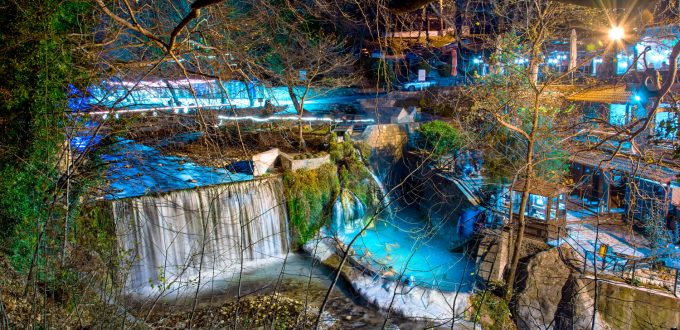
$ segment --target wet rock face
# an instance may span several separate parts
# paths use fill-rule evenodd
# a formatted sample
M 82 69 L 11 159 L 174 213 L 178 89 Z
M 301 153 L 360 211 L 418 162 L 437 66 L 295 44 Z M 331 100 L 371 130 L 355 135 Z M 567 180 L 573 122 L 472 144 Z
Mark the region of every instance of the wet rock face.
M 566 248 L 556 248 L 536 254 L 528 262 L 522 283 L 518 287 L 517 301 L 515 305 L 517 326 L 521 329 L 591 329 L 594 300 L 593 301 L 594 286 L 578 278 L 578 274 L 573 274 L 571 269 L 563 262 L 560 254 L 567 257 L 573 252 Z M 597 320 L 596 328 L 603 328 L 606 326 Z

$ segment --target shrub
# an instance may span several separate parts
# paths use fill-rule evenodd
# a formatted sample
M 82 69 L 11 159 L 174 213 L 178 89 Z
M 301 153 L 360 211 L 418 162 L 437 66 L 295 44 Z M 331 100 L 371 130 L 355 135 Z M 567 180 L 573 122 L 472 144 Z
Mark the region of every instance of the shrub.
M 476 294 L 470 298 L 472 307 L 472 311 L 471 320 L 477 322 L 485 329 L 498 330 L 512 329 L 516 328 L 511 318 L 511 315 L 509 307 L 506 301 L 495 294 L 491 288 L 487 290 Z
M 443 121 L 435 120 L 422 125 L 418 130 L 419 138 L 417 143 L 420 148 L 429 152 L 436 156 L 440 156 L 460 149 L 463 145 L 463 141 L 462 134 L 456 129 Z

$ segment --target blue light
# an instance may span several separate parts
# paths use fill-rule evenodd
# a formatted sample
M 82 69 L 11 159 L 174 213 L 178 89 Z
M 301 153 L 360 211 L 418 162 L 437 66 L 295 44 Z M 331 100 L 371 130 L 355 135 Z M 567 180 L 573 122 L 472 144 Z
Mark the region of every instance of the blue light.
M 634 97 L 633 97 L 636 102 L 637 102 L 641 101 L 641 97 L 638 95 L 634 95 Z

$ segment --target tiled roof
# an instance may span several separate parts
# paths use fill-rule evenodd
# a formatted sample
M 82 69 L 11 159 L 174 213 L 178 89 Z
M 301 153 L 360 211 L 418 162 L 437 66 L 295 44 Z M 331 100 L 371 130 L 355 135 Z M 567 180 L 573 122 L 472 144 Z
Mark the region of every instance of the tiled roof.
M 619 103 L 623 104 L 628 103 L 632 95 L 632 92 L 626 90 L 626 85 L 620 85 L 616 86 L 603 86 L 585 89 L 567 97 L 567 100 L 573 101 L 605 103 Z
M 666 166 L 654 163 L 646 163 L 642 160 L 634 157 L 617 156 L 610 159 L 611 155 L 603 152 L 589 151 L 575 154 L 571 159 L 573 162 L 594 167 L 600 167 L 604 169 L 613 169 L 639 177 L 650 180 L 666 184 L 677 179 L 680 174 L 680 169 L 673 167 Z

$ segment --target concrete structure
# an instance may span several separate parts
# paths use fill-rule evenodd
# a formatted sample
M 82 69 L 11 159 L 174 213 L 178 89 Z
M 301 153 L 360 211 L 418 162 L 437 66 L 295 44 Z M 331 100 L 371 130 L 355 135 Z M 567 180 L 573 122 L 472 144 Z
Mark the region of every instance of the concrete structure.
M 415 107 L 409 107 L 409 109 L 401 108 L 399 112 L 395 115 L 391 117 L 390 122 L 393 124 L 400 124 L 413 123 L 417 121 L 418 113 L 418 109 Z
M 510 260 L 510 256 L 512 252 L 510 248 L 511 247 L 510 236 L 507 231 L 495 231 L 490 230 L 484 231 L 477 250 L 476 263 L 477 274 L 480 279 L 485 282 L 503 282 L 504 271 Z
M 268 170 L 273 169 L 277 158 L 279 157 L 280 152 L 278 148 L 273 148 L 273 149 L 260 153 L 253 155 L 252 159 L 253 163 L 253 176 L 259 176 L 264 175 Z
M 302 169 L 307 169 L 309 170 L 316 169 L 322 166 L 322 165 L 330 163 L 330 154 L 325 154 L 322 156 L 311 158 L 299 159 L 295 159 L 295 157 L 282 152 L 280 152 L 280 156 L 281 164 L 282 168 L 287 171 L 294 171 Z

